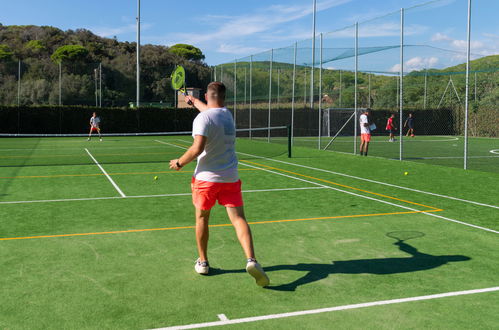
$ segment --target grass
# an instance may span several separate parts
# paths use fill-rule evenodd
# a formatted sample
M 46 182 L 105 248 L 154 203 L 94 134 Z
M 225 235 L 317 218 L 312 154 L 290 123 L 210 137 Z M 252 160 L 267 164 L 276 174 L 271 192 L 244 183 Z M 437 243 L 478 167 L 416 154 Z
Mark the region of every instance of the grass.
M 0 286 L 2 290 L 0 328 L 13 329 L 37 328 L 142 329 L 217 321 L 219 313 L 233 319 L 467 290 L 497 287 L 498 257 L 497 187 L 499 174 L 370 157 L 363 157 L 296 147 L 293 159 L 288 159 L 283 145 L 244 140 L 238 141 L 243 185 L 246 212 L 254 235 L 257 256 L 271 277 L 271 287 L 264 289 L 257 287 L 244 270 L 244 256 L 222 207 L 216 206 L 211 219 L 210 246 L 211 276 L 199 276 L 192 270 L 196 254 L 189 183 L 194 164 L 179 172 L 168 171 L 167 160 L 180 155 L 190 138 L 170 137 L 125 138 L 121 137 L 89 142 L 74 138 L 1 140 L 0 177 Z M 493 328 L 498 322 L 499 291 L 229 325 L 225 328 L 328 328 L 332 325 L 341 328 Z M 423 236 L 400 242 L 386 235 L 395 231 L 417 231 Z M 93 155 L 127 197 L 123 199 L 107 178 L 86 153 L 85 148 Z M 263 159 L 249 154 L 256 153 L 272 157 Z M 428 193 L 460 198 L 456 200 Z

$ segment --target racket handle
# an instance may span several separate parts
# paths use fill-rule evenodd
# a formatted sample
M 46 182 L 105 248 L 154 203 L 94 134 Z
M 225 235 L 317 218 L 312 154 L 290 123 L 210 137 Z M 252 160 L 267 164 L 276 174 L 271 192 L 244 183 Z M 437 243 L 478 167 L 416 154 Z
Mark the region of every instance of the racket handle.
M 189 100 L 187 102 L 188 105 L 192 106 L 193 104 L 193 102 Z M 188 96 L 189 95 L 185 92 L 183 92 L 184 96 Z

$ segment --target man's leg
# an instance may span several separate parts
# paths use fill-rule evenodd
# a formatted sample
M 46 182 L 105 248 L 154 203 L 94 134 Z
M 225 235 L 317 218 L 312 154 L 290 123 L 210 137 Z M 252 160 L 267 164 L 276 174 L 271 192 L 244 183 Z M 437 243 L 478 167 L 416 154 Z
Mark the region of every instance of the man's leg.
M 251 231 L 247 222 L 244 214 L 244 210 L 243 205 L 239 207 L 226 207 L 227 213 L 236 231 L 237 236 L 240 243 L 247 258 L 255 258 L 254 250 Z
M 257 285 L 264 287 L 269 285 L 270 281 L 260 264 L 256 261 L 254 251 L 251 231 L 245 218 L 243 206 L 238 207 L 226 207 L 228 215 L 236 231 L 237 236 L 246 256 L 247 260 L 246 270 L 255 280 Z
M 91 127 L 90 129 L 88 139 L 89 141 L 91 139 L 92 129 Z
M 362 156 L 364 152 L 364 148 L 365 144 L 364 140 L 362 140 L 360 146 L 360 155 Z
M 211 210 L 203 210 L 196 208 L 196 239 L 197 245 L 200 261 L 208 261 L 207 255 L 207 251 L 209 235 L 209 229 L 208 224 Z
M 102 140 L 100 129 L 101 128 L 97 128 L 98 136 L 99 134 L 99 139 Z
M 365 143 L 364 152 L 364 156 L 367 156 L 368 152 L 368 149 L 369 143 L 367 140 Z

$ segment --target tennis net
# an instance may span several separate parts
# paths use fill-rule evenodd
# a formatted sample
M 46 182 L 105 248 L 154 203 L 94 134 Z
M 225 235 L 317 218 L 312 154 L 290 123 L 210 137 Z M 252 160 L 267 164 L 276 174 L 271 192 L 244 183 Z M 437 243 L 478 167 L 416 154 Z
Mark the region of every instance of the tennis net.
M 4 138 L 0 139 L 0 167 L 48 166 L 67 165 L 93 165 L 97 162 L 103 164 L 152 163 L 166 163 L 171 159 L 177 158 L 186 149 L 192 144 L 192 132 L 187 131 L 179 132 L 131 133 L 122 133 L 102 134 L 102 142 L 95 133 L 89 141 L 87 134 L 3 134 Z M 239 159 L 245 159 L 267 157 L 290 156 L 291 151 L 290 138 L 290 130 L 285 125 L 276 127 L 271 127 L 236 130 L 236 149 Z

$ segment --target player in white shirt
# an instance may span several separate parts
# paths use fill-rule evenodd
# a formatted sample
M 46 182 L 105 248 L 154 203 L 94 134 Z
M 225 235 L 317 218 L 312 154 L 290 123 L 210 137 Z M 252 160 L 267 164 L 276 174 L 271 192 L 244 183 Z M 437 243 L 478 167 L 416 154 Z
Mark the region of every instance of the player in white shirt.
M 369 125 L 369 119 L 368 117 L 370 113 L 370 109 L 366 109 L 361 115 L 359 119 L 360 130 L 361 134 L 360 155 L 367 156 L 368 151 L 369 143 L 371 139 L 371 133 Z
M 220 82 L 213 82 L 208 85 L 205 97 L 207 104 L 191 96 L 186 96 L 186 102 L 191 102 L 200 111 L 193 123 L 193 144 L 180 158 L 171 160 L 170 169 L 178 170 L 197 158 L 197 164 L 191 183 L 193 203 L 195 207 L 196 221 L 196 238 L 199 257 L 195 264 L 195 271 L 200 274 L 208 274 L 209 270 L 207 251 L 209 232 L 208 225 L 211 209 L 217 202 L 225 207 L 230 220 L 235 228 L 237 236 L 247 258 L 246 271 L 255 278 L 257 285 L 266 287 L 269 283 L 269 278 L 255 258 L 252 235 L 244 214 L 241 184 L 238 174 L 238 162 L 235 151 L 235 125 L 231 112 L 224 106 L 225 96 L 225 86 Z
M 93 112 L 93 114 L 91 118 L 90 119 L 90 130 L 89 135 L 87 140 L 89 141 L 91 140 L 91 136 L 93 131 L 97 131 L 99 136 L 100 141 L 102 141 L 102 139 L 100 129 L 100 118 L 98 117 L 97 116 L 96 112 Z

